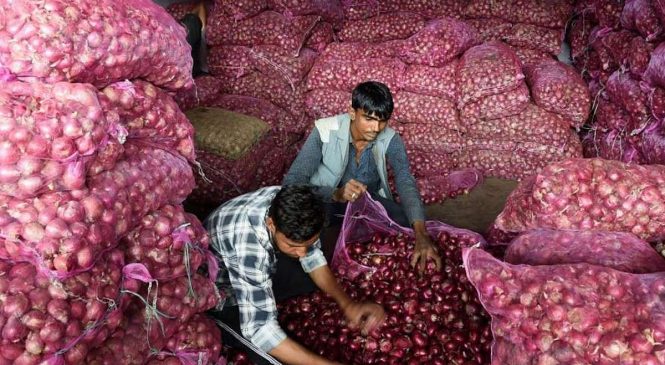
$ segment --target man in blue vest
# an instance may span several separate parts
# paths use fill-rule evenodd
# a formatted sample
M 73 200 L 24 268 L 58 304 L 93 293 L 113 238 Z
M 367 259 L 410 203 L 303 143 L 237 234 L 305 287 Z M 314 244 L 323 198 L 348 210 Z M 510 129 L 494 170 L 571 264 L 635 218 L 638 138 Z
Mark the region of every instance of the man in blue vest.
M 413 227 L 416 241 L 411 263 L 422 271 L 429 259 L 433 260 L 439 269 L 441 260 L 426 230 L 424 222 L 424 207 L 414 179 L 411 173 L 404 144 L 400 136 L 387 125 L 394 108 L 392 95 L 387 86 L 379 82 L 369 81 L 357 85 L 352 94 L 351 106 L 348 113 L 317 120 L 315 126 L 283 180 L 283 185 L 311 184 L 314 190 L 327 204 L 328 219 L 333 227 L 340 224 L 338 216 L 343 215 L 346 203 L 354 201 L 367 191 L 385 207 L 390 217 L 400 225 Z M 388 184 L 388 163 L 394 172 L 396 188 L 402 204 L 398 204 L 393 200 Z M 336 239 L 337 231 L 329 238 L 325 231 L 321 236 L 325 246 Z M 324 251 L 330 251 L 330 247 L 324 247 Z

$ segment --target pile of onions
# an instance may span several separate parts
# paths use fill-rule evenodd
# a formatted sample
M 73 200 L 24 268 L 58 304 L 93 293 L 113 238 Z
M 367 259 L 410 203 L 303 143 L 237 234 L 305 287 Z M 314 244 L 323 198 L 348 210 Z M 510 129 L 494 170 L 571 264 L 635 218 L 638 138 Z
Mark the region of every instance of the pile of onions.
M 495 223 L 497 227 L 505 231 L 518 232 L 531 228 L 544 228 L 598 230 L 628 232 L 648 241 L 662 239 L 665 235 L 663 230 L 664 194 L 665 167 L 658 165 L 635 165 L 614 161 L 598 159 L 571 159 L 550 165 L 537 175 L 527 181 L 523 181 L 518 189 L 509 196 L 505 209 L 498 217 Z
M 129 140 L 135 140 L 146 141 L 154 145 L 161 146 L 178 153 L 190 161 L 195 161 L 194 141 L 193 139 L 194 131 L 193 127 L 187 118 L 181 111 L 171 96 L 148 82 L 138 80 L 133 82 L 125 81 L 112 84 L 103 89 L 99 95 L 99 99 L 103 107 L 107 119 L 111 121 L 117 121 L 127 130 Z
M 134 262 L 143 264 L 156 280 L 166 280 L 191 275 L 205 262 L 209 239 L 207 232 L 198 219 L 191 214 L 185 212 L 181 206 L 167 204 L 155 211 L 149 213 L 141 218 L 138 226 L 122 238 L 121 246 L 126 253 L 128 263 Z
M 156 85 L 173 90 L 191 86 L 192 61 L 184 29 L 158 5 L 149 0 L 117 1 L 106 0 L 95 4 L 80 0 L 70 1 L 58 0 L 46 2 L 36 2 L 28 0 L 21 0 L 10 3 L 4 3 L 0 9 L 3 15 L 5 31 L 0 36 L 0 65 L 19 78 L 37 79 L 50 83 L 61 81 L 90 83 L 100 88 L 117 81 L 142 78 Z
M 35 365 L 61 356 L 65 364 L 82 364 L 89 349 L 95 344 L 105 338 L 100 332 L 98 326 L 114 308 L 120 296 L 120 288 L 124 258 L 121 250 L 112 250 L 91 269 L 62 280 L 53 280 L 29 263 L 16 263 L 8 261 L 0 261 L 0 325 L 1 332 L 0 343 L 0 363 L 5 364 Z M 115 328 L 113 322 L 105 322 L 111 331 Z
M 351 260 L 372 270 L 357 276 L 349 275 L 353 267 L 342 263 L 335 271 L 343 288 L 354 300 L 378 302 L 386 310 L 386 320 L 381 327 L 366 335 L 348 328 L 344 321 L 344 316 L 332 300 L 319 292 L 303 297 L 291 299 L 278 305 L 280 322 L 287 332 L 310 349 L 330 359 L 353 364 L 487 364 L 491 337 L 488 318 L 482 309 L 472 287 L 467 280 L 461 263 L 461 248 L 474 244 L 477 240 L 476 236 L 443 232 L 433 236 L 443 259 L 442 271 L 436 271 L 431 263 L 422 277 L 409 264 L 409 257 L 413 248 L 413 239 L 403 234 L 391 235 L 374 233 L 369 242 L 349 243 L 346 248 Z
M 84 187 L 86 173 L 92 158 L 110 138 L 108 134 L 111 125 L 104 116 L 96 95 L 96 91 L 91 85 L 60 82 L 51 85 L 38 82 L 28 83 L 15 81 L 3 83 L 3 88 L 0 92 L 0 193 L 20 198 L 31 198 L 42 192 L 79 189 Z
M 567 264 L 547 266 L 510 265 L 493 258 L 490 254 L 479 249 L 472 248 L 464 251 L 464 263 L 470 281 L 476 288 L 482 304 L 492 317 L 492 331 L 496 341 L 492 347 L 492 363 L 529 364 L 583 363 L 612 364 L 659 364 L 665 362 L 665 354 L 657 344 L 665 340 L 665 324 L 662 319 L 665 311 L 661 298 L 665 289 L 665 280 L 661 274 L 630 274 L 605 267 L 586 264 Z

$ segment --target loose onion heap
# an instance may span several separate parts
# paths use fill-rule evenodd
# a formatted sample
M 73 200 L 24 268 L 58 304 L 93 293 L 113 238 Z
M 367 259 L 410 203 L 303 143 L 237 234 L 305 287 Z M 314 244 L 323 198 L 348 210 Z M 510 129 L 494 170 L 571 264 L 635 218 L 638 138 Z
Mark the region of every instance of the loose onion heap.
M 437 271 L 430 262 L 426 271 L 421 277 L 409 264 L 414 242 L 412 238 L 404 234 L 388 235 L 376 233 L 371 237 L 371 241 L 351 243 L 347 247 L 351 259 L 372 269 L 352 279 L 349 269 L 354 266 L 340 266 L 335 270 L 343 289 L 355 300 L 379 302 L 386 310 L 386 320 L 382 326 L 365 337 L 359 331 L 349 329 L 344 322 L 344 316 L 332 300 L 319 292 L 303 297 L 288 300 L 279 304 L 280 322 L 286 330 L 304 345 L 328 358 L 352 364 L 488 364 L 491 336 L 488 320 L 460 264 L 461 248 L 475 243 L 475 236 L 442 232 L 433 238 L 438 243 L 443 261 L 442 271 Z

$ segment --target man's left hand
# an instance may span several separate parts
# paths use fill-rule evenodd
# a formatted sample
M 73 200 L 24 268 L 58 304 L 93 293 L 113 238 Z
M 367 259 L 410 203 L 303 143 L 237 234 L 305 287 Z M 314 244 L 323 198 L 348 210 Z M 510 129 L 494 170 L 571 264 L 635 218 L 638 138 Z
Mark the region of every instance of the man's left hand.
M 427 233 L 423 233 L 416 230 L 415 235 L 415 246 L 411 261 L 411 266 L 414 267 L 418 264 L 418 269 L 421 273 L 424 272 L 428 261 L 432 259 L 436 266 L 437 270 L 441 268 L 441 259 L 432 241 Z
M 364 302 L 366 303 L 352 302 L 342 309 L 343 310 L 351 328 L 360 328 L 363 334 L 367 334 L 383 323 L 385 316 L 384 310 L 379 304 Z

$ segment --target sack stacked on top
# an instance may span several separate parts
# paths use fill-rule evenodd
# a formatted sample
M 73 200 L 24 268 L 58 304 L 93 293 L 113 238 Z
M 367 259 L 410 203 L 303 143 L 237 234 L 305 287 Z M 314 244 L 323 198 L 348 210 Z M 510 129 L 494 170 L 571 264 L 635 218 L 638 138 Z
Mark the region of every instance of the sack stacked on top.
M 640 0 L 621 2 L 598 0 L 578 2 L 577 13 L 571 29 L 571 42 L 575 65 L 585 76 L 595 102 L 591 128 L 584 138 L 585 156 L 611 159 L 640 164 L 662 164 L 665 157 L 662 141 L 664 131 L 662 107 L 665 103 L 663 60 L 665 56 L 665 48 L 661 43 L 665 36 L 663 29 L 665 25 L 665 6 L 658 1 Z
M 0 133 L 2 179 L 0 186 L 0 283 L 0 297 L 2 332 L 0 359 L 1 363 L 90 363 L 87 356 L 104 347 L 130 313 L 126 311 L 130 304 L 144 313 L 136 317 L 143 327 L 149 326 L 144 315 L 154 309 L 182 318 L 168 325 L 175 329 L 155 334 L 152 348 L 143 353 L 150 357 L 150 350 L 181 352 L 178 344 L 168 338 L 192 315 L 213 307 L 218 298 L 212 279 L 197 272 L 209 256 L 207 234 L 196 217 L 185 214 L 181 205 L 195 185 L 191 164 L 195 162 L 192 126 L 168 93 L 177 92 L 191 85 L 191 60 L 183 29 L 152 1 L 132 0 L 91 5 L 80 1 L 55 1 L 47 3 L 20 1 L 0 6 L 13 46 L 0 49 L 1 88 Z M 148 286 L 159 285 L 156 280 L 142 286 L 132 282 L 127 266 L 146 265 L 157 279 L 163 291 L 146 293 Z M 212 332 L 214 340 L 191 350 L 211 353 L 210 363 L 214 363 L 220 335 Z M 188 306 L 187 288 L 198 290 L 201 306 Z M 149 342 L 145 331 L 132 345 L 138 347 Z M 154 308 L 129 293 L 160 302 Z M 186 317 L 173 308 L 188 308 Z

